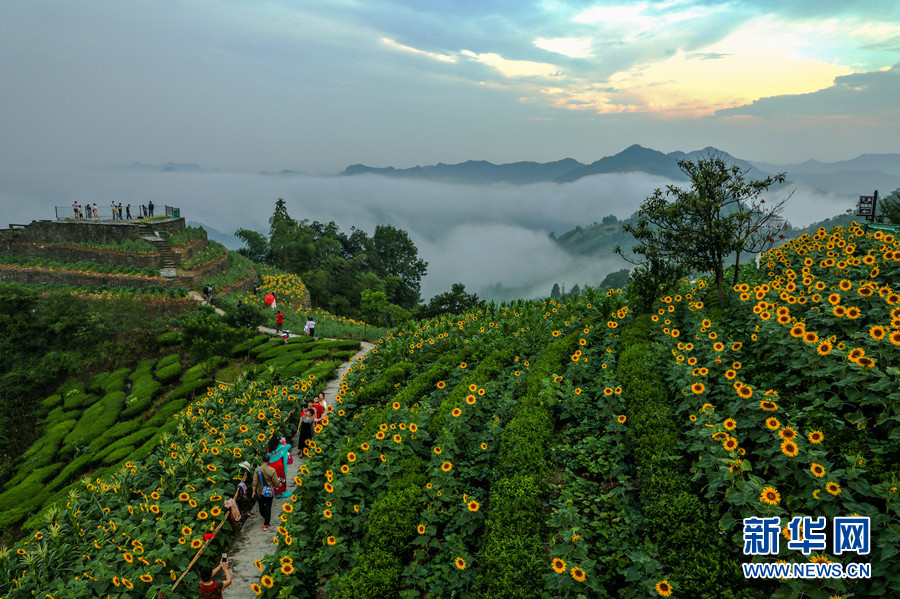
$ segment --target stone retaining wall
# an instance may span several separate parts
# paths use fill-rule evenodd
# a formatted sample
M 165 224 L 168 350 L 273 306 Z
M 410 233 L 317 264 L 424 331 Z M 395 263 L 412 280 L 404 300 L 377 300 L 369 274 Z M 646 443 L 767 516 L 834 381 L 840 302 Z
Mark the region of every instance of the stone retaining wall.
M 209 264 L 198 270 L 180 272 L 176 278 L 178 284 L 190 289 L 200 285 L 205 278 L 226 272 L 228 265 L 228 254 L 226 253 L 223 257 L 216 261 Z
M 33 221 L 24 228 L 6 229 L 0 237 L 0 246 L 16 242 L 45 243 L 86 242 L 119 242 L 127 240 L 135 240 L 143 236 L 152 236 L 156 230 L 171 234 L 177 233 L 185 228 L 185 219 L 181 217 L 148 222 L 136 221 L 74 221 Z

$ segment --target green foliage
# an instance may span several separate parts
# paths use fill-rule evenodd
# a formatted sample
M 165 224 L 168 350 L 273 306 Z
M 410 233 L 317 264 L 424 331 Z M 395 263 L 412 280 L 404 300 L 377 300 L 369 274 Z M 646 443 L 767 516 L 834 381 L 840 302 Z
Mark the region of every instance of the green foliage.
M 180 343 L 181 339 L 181 333 L 178 331 L 172 330 L 174 331 L 167 331 L 157 336 L 156 340 L 159 345 L 164 346 L 175 345 Z
M 159 270 L 151 267 L 141 267 L 126 265 L 111 265 L 103 263 L 83 261 L 77 262 L 54 260 L 43 258 L 31 258 L 0 254 L 0 264 L 13 265 L 29 268 L 41 268 L 65 271 L 73 271 L 153 277 L 159 277 Z
M 725 259 L 734 252 L 747 251 L 757 241 L 756 237 L 760 229 L 780 211 L 780 203 L 768 209 L 756 203 L 759 196 L 771 186 L 784 181 L 784 173 L 761 180 L 744 180 L 748 170 L 727 163 L 722 156 L 709 154 L 694 161 L 680 160 L 678 166 L 690 180 L 690 190 L 669 184 L 665 190 L 658 189 L 643 202 L 637 214 L 637 223 L 624 223 L 623 229 L 634 236 L 636 243 L 631 251 L 648 259 L 654 259 L 663 264 L 674 263 L 696 271 L 714 273 L 720 300 L 724 301 L 723 274 Z M 617 253 L 625 255 L 621 249 L 617 247 Z
M 156 253 L 155 247 L 144 239 L 139 239 L 133 240 L 127 239 L 122 241 L 90 242 L 72 242 L 57 244 L 53 245 L 64 245 L 88 248 L 103 251 L 110 251 L 133 254 L 139 254 L 143 255 Z
M 173 234 L 169 235 L 166 239 L 169 246 L 173 248 L 180 248 L 190 244 L 193 240 L 206 238 L 207 235 L 205 230 L 201 227 L 186 226 L 185 228 Z
M 364 554 L 358 565 L 353 568 L 342 581 L 336 595 L 337 599 L 378 599 L 397 596 L 399 588 L 399 580 L 403 567 L 399 559 L 388 550 L 375 549 Z
M 881 214 L 891 223 L 896 224 L 900 224 L 900 187 L 881 199 L 879 203 Z
M 163 384 L 169 383 L 180 378 L 182 372 L 182 368 L 177 354 L 173 354 L 159 361 L 155 373 L 155 377 Z M 167 360 L 167 358 L 174 358 L 174 360 Z
M 334 222 L 325 223 L 295 220 L 288 214 L 285 201 L 279 197 L 270 221 L 269 238 L 244 228 L 235 233 L 247 244 L 240 252 L 252 260 L 273 266 L 283 271 L 300 274 L 309 291 L 313 305 L 335 313 L 357 318 L 362 314 L 362 295 L 364 291 L 384 293 L 387 303 L 408 311 L 414 308 L 419 300 L 420 283 L 428 265 L 418 257 L 418 251 L 406 232 L 390 225 L 378 225 L 371 239 L 363 230 L 352 228 L 349 235 L 341 231 Z M 406 318 L 404 311 L 390 309 L 388 321 L 399 322 Z
M 227 248 L 223 245 L 214 241 L 209 241 L 203 251 L 197 253 L 190 258 L 182 261 L 181 268 L 185 270 L 196 270 L 208 265 L 224 257 L 227 253 Z
M 478 295 L 466 293 L 465 286 L 461 283 L 453 283 L 450 290 L 432 297 L 428 304 L 419 307 L 416 313 L 418 318 L 432 318 L 446 314 L 464 314 L 473 310 L 483 304 L 483 301 L 479 299 Z

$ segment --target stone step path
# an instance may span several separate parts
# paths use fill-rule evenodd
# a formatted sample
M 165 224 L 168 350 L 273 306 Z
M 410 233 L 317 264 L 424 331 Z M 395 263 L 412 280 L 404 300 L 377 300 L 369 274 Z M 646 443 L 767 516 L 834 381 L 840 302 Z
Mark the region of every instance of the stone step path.
M 252 516 L 242 520 L 242 528 L 232 545 L 228 558 L 233 582 L 223 593 L 224 599 L 252 599 L 256 596 L 250 585 L 259 582 L 261 574 L 254 560 L 261 560 L 265 555 L 274 554 L 277 548 L 273 541 L 275 529 L 280 523 L 279 517 L 286 502 L 290 501 L 290 496 L 283 499 L 274 498 L 269 530 L 263 531 L 263 520 L 258 510 L 258 505 L 254 505 Z M 338 405 L 336 399 L 343 377 L 357 359 L 372 349 L 373 345 L 367 342 L 361 342 L 361 349 L 351 360 L 341 365 L 336 374 L 337 378 L 328 382 L 324 391 L 327 404 L 331 406 Z M 285 475 L 288 490 L 297 494 L 298 487 L 293 482 L 302 462 L 296 455 L 297 436 L 289 439 L 294 455 L 294 462 L 288 466 Z M 221 573 L 217 578 L 221 580 Z

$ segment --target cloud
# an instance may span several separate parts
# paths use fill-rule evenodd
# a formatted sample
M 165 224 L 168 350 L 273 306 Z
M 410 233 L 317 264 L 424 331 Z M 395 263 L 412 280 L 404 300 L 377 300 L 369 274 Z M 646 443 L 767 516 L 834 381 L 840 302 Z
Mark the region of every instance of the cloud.
M 818 121 L 822 118 L 848 119 L 864 122 L 888 120 L 896 124 L 900 118 L 896 99 L 900 93 L 900 62 L 888 70 L 851 74 L 835 78 L 832 85 L 813 93 L 775 96 L 763 98 L 746 105 L 717 111 L 716 116 L 727 117 L 748 116 L 777 121 L 812 120 Z

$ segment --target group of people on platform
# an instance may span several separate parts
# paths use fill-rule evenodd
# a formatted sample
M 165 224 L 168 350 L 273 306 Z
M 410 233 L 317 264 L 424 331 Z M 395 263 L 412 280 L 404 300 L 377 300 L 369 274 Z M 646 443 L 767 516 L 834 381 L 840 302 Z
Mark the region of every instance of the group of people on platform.
M 72 203 L 75 220 L 100 219 L 97 203 L 81 205 L 78 201 Z M 123 213 L 123 207 L 121 201 L 117 204 L 114 200 L 110 205 L 112 220 L 132 220 L 131 207 L 130 203 L 126 205 Z M 140 205 L 140 211 L 136 218 L 152 218 L 154 215 L 154 205 L 151 200 L 148 205 Z

